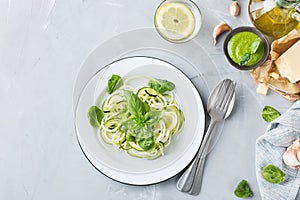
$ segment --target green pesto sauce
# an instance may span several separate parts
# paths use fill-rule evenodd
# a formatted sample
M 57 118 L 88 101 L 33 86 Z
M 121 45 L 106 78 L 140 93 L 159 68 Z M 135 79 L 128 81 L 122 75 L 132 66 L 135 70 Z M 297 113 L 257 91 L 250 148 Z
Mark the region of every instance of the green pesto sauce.
M 259 36 L 254 33 L 246 31 L 244 32 L 240 32 L 231 37 L 231 38 L 228 43 L 227 47 L 228 53 L 231 59 L 236 63 L 242 66 L 250 66 L 255 64 L 259 62 L 263 56 L 264 54 L 264 47 L 262 41 Z

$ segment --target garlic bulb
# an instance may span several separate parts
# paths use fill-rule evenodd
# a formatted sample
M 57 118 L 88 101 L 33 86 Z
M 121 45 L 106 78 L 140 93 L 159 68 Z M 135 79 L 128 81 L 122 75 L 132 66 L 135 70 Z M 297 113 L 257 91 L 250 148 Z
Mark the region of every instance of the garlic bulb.
M 283 156 L 283 160 L 285 164 L 294 169 L 300 169 L 300 139 L 298 139 L 294 141 L 291 146 L 290 145 L 284 153 Z

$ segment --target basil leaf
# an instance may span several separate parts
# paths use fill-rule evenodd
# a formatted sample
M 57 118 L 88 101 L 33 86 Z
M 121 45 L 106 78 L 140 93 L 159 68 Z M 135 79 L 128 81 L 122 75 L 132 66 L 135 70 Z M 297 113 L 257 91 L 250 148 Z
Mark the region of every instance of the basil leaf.
M 143 150 L 147 151 L 153 148 L 155 143 L 155 141 L 153 133 L 151 130 L 145 127 L 142 127 L 139 131 L 136 137 L 136 142 Z
M 251 197 L 253 196 L 253 192 L 251 191 L 250 186 L 249 186 L 247 181 L 246 180 L 242 180 L 242 182 L 241 180 L 234 191 L 234 193 L 237 197 L 242 198 Z
M 251 45 L 251 52 L 252 54 L 256 53 L 259 47 L 262 42 L 263 41 L 259 38 L 257 38 Z
M 108 93 L 110 94 L 121 87 L 123 85 L 123 81 L 121 77 L 117 75 L 113 74 L 109 80 L 108 81 Z
M 125 139 L 128 141 L 135 141 L 135 137 L 131 134 L 130 133 L 126 133 Z
M 122 122 L 121 127 L 120 125 L 120 130 L 123 132 L 128 132 L 132 133 L 133 137 L 134 136 L 136 135 L 135 131 L 139 129 L 140 127 L 136 122 L 135 120 L 131 119 L 127 119 L 126 121 Z
M 137 118 L 137 120 L 139 120 L 143 117 L 142 116 L 146 114 L 146 109 L 144 104 L 145 103 L 141 101 L 137 95 L 136 95 L 131 91 L 125 90 L 124 93 L 125 98 L 127 102 L 127 106 L 128 110 L 133 117 Z
M 146 125 L 151 125 L 157 122 L 158 121 L 161 114 L 161 111 L 155 110 L 151 110 L 153 111 L 149 111 L 148 114 L 147 112 L 145 116 L 146 120 Z
M 154 138 L 153 136 L 148 138 L 143 138 L 137 139 L 137 142 L 140 147 L 144 150 L 147 151 L 153 148 L 155 143 Z
M 149 112 L 150 108 L 149 104 L 146 103 L 146 102 L 142 102 L 144 103 L 145 111 L 148 112 Z
M 274 120 L 280 116 L 280 113 L 274 108 L 270 106 L 265 106 L 262 111 L 262 117 L 266 122 L 270 122 Z
M 144 138 L 148 138 L 153 136 L 154 135 L 152 130 L 150 128 L 144 127 L 140 127 L 137 131 L 137 133 L 136 138 L 140 138 L 138 139 Z
M 157 79 L 152 79 L 148 82 L 148 86 L 158 92 L 162 94 L 163 93 L 167 91 L 172 91 L 175 87 L 175 85 L 171 82 L 167 80 Z
M 241 58 L 240 63 L 241 66 L 246 66 L 252 58 L 252 55 L 248 53 L 244 54 Z
M 101 123 L 101 121 L 104 116 L 104 112 L 96 106 L 91 106 L 88 111 L 88 117 L 90 125 L 95 128 L 99 127 Z
M 271 164 L 270 164 L 266 166 L 265 166 L 262 171 L 262 175 L 265 180 L 269 182 L 274 184 L 281 183 L 285 180 L 285 173 L 284 173 L 277 167 Z

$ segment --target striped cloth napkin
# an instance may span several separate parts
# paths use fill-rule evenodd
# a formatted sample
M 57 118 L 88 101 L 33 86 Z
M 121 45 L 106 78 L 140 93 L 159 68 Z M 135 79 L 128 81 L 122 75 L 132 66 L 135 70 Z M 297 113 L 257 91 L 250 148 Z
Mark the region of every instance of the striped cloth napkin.
M 256 142 L 256 174 L 261 196 L 262 200 L 300 200 L 300 194 L 299 190 L 300 184 L 300 170 L 292 169 L 283 162 L 282 156 L 288 146 L 290 146 L 294 140 L 300 138 L 300 101 L 296 101 L 293 105 L 287 112 L 283 114 L 278 118 L 270 123 L 267 129 L 265 134 L 258 138 Z M 284 183 L 279 184 L 273 184 L 268 182 L 263 179 L 262 175 L 262 170 L 267 164 L 272 164 L 276 166 L 280 169 L 286 174 Z

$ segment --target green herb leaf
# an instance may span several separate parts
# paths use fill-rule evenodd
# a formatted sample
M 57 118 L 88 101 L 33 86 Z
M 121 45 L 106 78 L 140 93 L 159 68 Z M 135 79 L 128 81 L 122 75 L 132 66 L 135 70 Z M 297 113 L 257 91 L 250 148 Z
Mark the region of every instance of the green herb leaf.
M 262 111 L 262 117 L 266 122 L 270 122 L 274 120 L 280 116 L 280 113 L 274 108 L 270 106 L 265 106 Z
M 131 134 L 130 133 L 126 133 L 125 139 L 128 141 L 135 141 L 135 137 Z
M 175 85 L 171 82 L 167 80 L 157 79 L 152 79 L 148 82 L 148 86 L 158 92 L 162 94 L 167 91 L 172 91 L 175 87 Z
M 148 138 L 153 136 L 154 135 L 151 129 L 147 127 L 140 127 L 137 131 L 136 139 L 137 138 L 139 139 L 144 138 Z
M 240 63 L 241 66 L 246 66 L 252 58 L 252 55 L 249 53 L 244 54 L 241 58 Z
M 146 112 L 145 118 L 146 122 L 144 122 L 148 125 L 151 125 L 157 122 L 158 121 L 161 114 L 161 111 L 156 110 L 153 110 L 149 111 L 147 114 Z
M 150 108 L 149 104 L 146 103 L 146 102 L 142 102 L 144 103 L 145 111 L 148 112 L 149 112 Z
M 139 129 L 140 127 L 134 119 L 127 119 L 126 121 L 122 122 L 121 127 L 120 125 L 120 129 L 122 132 L 126 132 L 130 131 L 130 134 L 131 132 L 134 137 L 136 135 L 135 131 Z
M 153 148 L 155 143 L 153 135 L 152 137 L 146 138 L 141 138 L 137 139 L 137 142 L 142 149 L 146 151 L 147 151 Z
M 110 94 L 114 92 L 114 91 L 118 89 L 123 85 L 123 81 L 121 77 L 117 75 L 113 74 L 109 80 L 108 81 L 108 93 Z
M 259 38 L 257 38 L 251 45 L 251 52 L 252 54 L 256 53 L 259 47 L 262 42 L 263 41 Z
M 145 127 L 142 127 L 138 132 L 136 138 L 136 142 L 143 150 L 147 151 L 153 148 L 155 143 L 153 132 L 149 129 Z
M 95 128 L 99 127 L 101 123 L 102 118 L 104 117 L 104 112 L 96 106 L 91 106 L 88 111 L 88 118 L 91 126 Z
M 247 181 L 246 180 L 242 180 L 242 182 L 241 180 L 234 191 L 234 193 L 237 197 L 242 198 L 251 197 L 253 196 L 253 192 L 251 191 L 250 186 L 249 186 Z
M 145 103 L 141 101 L 137 95 L 136 95 L 131 91 L 125 90 L 124 93 L 125 98 L 127 102 L 127 106 L 128 110 L 132 116 L 138 120 L 139 120 L 143 117 L 142 116 L 146 114 L 146 109 L 144 104 Z
M 282 183 L 285 179 L 285 173 L 284 173 L 277 167 L 271 164 L 270 164 L 266 166 L 265 166 L 262 171 L 262 175 L 265 180 L 271 183 L 275 184 Z

